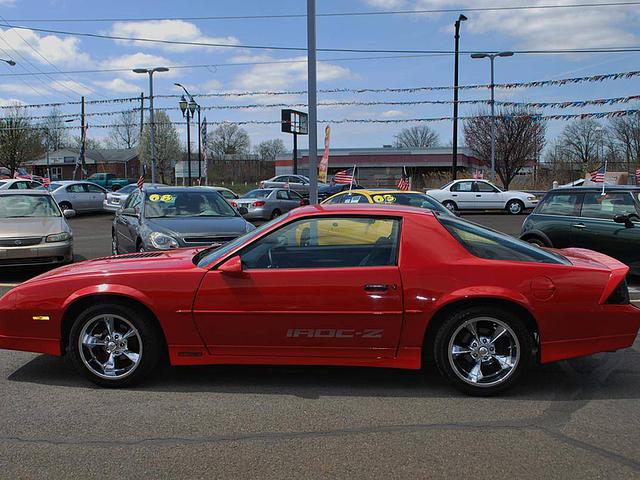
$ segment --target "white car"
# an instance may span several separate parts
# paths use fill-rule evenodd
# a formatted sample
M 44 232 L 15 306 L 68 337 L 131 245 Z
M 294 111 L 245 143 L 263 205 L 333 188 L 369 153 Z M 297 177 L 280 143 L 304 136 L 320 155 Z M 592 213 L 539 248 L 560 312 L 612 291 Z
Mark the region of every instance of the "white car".
M 27 179 L 4 179 L 0 180 L 0 190 L 25 190 L 38 189 L 43 186 L 39 182 Z
M 525 210 L 535 208 L 539 201 L 534 195 L 525 192 L 515 191 L 503 191 L 488 181 L 482 180 L 464 179 L 450 182 L 439 189 L 428 190 L 426 193 L 438 200 L 446 207 L 452 211 L 463 210 L 505 210 L 510 214 L 516 215 L 521 213 Z

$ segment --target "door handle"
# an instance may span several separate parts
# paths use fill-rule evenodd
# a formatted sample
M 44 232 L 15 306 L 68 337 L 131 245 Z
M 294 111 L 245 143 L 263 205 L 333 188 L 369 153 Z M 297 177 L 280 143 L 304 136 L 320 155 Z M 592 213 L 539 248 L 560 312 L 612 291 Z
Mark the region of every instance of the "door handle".
M 580 229 L 583 229 L 587 227 L 582 223 L 579 223 L 577 224 L 572 225 L 572 227 Z
M 365 291 L 378 292 L 388 291 L 388 290 L 390 286 L 386 284 L 365 284 L 364 287 Z M 393 284 L 392 288 L 396 286 L 394 285 Z
M 456 194 L 452 194 L 452 197 L 456 197 L 459 195 Z
M 483 195 L 480 194 L 476 194 L 476 197 L 480 197 Z

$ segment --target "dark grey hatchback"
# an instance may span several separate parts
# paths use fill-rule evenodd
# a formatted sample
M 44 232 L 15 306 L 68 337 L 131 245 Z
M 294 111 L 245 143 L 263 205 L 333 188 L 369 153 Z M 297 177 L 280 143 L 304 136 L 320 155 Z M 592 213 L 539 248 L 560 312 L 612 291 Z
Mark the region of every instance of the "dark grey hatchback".
M 640 187 L 628 186 L 605 186 L 604 195 L 601 186 L 593 187 L 576 187 L 555 189 L 548 192 L 533 212 L 524 220 L 520 239 L 542 246 L 558 248 L 577 247 L 590 249 L 604 253 L 625 263 L 630 267 L 633 274 L 640 274 Z
M 112 254 L 154 250 L 167 250 L 172 248 L 206 246 L 214 244 L 223 244 L 255 228 L 252 224 L 248 222 L 216 191 L 202 187 L 149 187 L 131 194 L 122 208 L 116 212 L 112 229 Z

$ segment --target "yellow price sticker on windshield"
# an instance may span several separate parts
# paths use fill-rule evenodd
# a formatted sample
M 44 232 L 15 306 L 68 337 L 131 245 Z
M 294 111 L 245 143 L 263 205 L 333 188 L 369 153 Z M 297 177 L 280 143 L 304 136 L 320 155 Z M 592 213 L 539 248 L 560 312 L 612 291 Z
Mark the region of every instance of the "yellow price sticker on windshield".
M 153 194 L 149 196 L 149 200 L 152 202 L 156 202 L 160 200 L 161 196 L 157 194 Z
M 169 194 L 164 194 L 166 195 L 162 195 L 161 200 L 164 202 L 169 202 L 173 200 L 173 195 Z
M 374 195 L 373 197 L 373 201 L 376 203 L 384 203 L 385 200 L 383 196 L 381 195 Z
M 384 198 L 387 203 L 395 203 L 396 199 L 393 195 L 387 194 L 383 196 L 385 197 Z

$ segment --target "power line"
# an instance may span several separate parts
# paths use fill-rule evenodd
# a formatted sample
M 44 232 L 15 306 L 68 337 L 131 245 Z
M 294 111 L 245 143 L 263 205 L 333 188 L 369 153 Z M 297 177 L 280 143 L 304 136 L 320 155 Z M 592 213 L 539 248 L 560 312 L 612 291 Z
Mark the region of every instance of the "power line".
M 63 35 L 136 42 L 205 47 L 285 51 L 306 52 L 306 47 L 294 47 L 267 45 L 235 44 L 155 39 L 140 37 L 130 37 L 84 32 L 77 32 L 12 25 L 4 23 L 0 26 L 33 31 Z M 517 54 L 571 54 L 636 52 L 640 50 L 640 46 L 626 46 L 622 47 L 612 47 L 569 49 L 523 50 L 510 50 Z M 348 48 L 318 48 L 317 51 L 324 52 L 356 53 L 413 54 L 443 54 L 450 55 L 455 52 L 448 50 L 420 50 L 398 49 L 370 49 Z M 461 55 L 475 53 L 475 51 L 460 51 Z M 489 53 L 498 53 L 491 50 Z
M 639 1 L 630 1 L 628 2 L 593 3 L 583 3 L 560 5 L 551 4 L 547 5 L 510 6 L 494 7 L 474 7 L 406 10 L 369 11 L 353 12 L 335 12 L 317 13 L 315 17 L 346 17 L 369 16 L 408 15 L 443 13 L 474 12 L 525 10 L 558 9 L 585 8 L 614 7 L 622 7 L 640 5 Z M 94 18 L 89 18 L 17 19 L 11 19 L 10 21 L 19 22 L 40 23 L 44 22 L 67 23 L 112 22 L 153 21 L 173 20 L 192 21 L 215 20 L 247 20 L 306 18 L 306 14 L 265 14 L 261 15 L 212 16 L 166 17 L 134 17 L 124 18 L 120 17 Z

